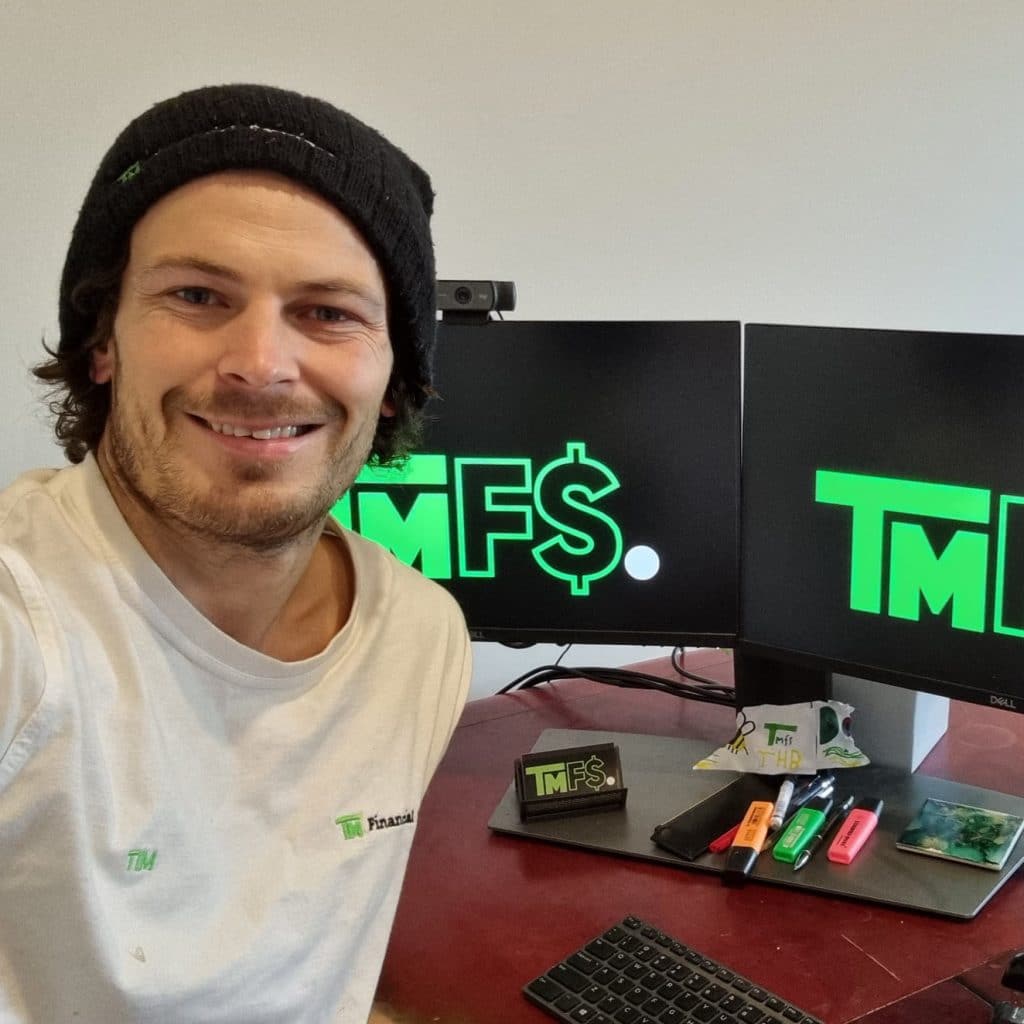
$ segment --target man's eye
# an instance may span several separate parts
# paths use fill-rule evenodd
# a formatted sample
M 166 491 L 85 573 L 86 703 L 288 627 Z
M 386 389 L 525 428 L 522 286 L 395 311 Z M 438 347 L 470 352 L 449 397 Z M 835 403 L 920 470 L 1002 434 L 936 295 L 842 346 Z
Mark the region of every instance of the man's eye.
M 176 290 L 173 294 L 189 304 L 196 305 L 204 305 L 209 304 L 212 298 L 212 292 L 208 289 L 200 287 L 188 287 Z
M 343 310 L 335 307 L 322 307 L 314 307 L 313 314 L 314 318 L 319 321 L 331 323 L 338 322 L 344 322 L 350 319 L 349 315 Z

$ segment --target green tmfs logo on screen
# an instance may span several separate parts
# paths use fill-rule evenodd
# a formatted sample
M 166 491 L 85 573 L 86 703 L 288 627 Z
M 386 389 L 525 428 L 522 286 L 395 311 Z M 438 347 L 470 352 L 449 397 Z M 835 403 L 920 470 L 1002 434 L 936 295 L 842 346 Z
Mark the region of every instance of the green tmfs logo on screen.
M 531 458 L 450 457 L 438 454 L 414 454 L 399 468 L 364 467 L 350 490 L 333 506 L 332 513 L 342 524 L 390 549 L 401 561 L 417 566 L 432 579 L 497 577 L 500 546 L 526 544 L 539 572 L 568 587 L 571 595 L 586 597 L 594 584 L 622 565 L 629 576 L 639 580 L 652 579 L 661 568 L 658 553 L 641 545 L 625 551 L 621 526 L 600 506 L 621 484 L 611 468 L 588 454 L 584 441 L 569 441 L 564 454 L 538 466 Z
M 887 614 L 891 617 L 916 621 L 920 619 L 922 599 L 935 616 L 949 605 L 952 628 L 980 633 L 987 629 L 987 609 L 991 598 L 994 632 L 1024 638 L 1024 616 L 1013 626 L 1006 621 L 1004 585 L 1011 512 L 1024 504 L 1024 496 L 999 495 L 997 519 L 993 524 L 992 494 L 988 489 L 822 470 L 816 473 L 816 502 L 852 508 L 852 534 L 849 602 L 851 610 L 882 614 L 883 580 L 888 578 Z M 919 521 L 923 519 L 958 524 L 942 550 L 936 551 Z M 994 541 L 996 550 L 994 581 L 989 580 L 990 546 Z M 888 540 L 888 566 L 883 564 Z

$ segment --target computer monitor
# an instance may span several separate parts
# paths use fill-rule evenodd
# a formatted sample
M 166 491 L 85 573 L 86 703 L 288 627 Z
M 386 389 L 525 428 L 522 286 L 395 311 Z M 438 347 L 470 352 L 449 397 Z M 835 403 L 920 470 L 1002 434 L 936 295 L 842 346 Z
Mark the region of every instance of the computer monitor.
M 772 662 L 821 669 L 1019 711 L 1024 704 L 1024 339 L 1004 336 L 752 324 L 745 327 L 740 650 Z M 756 673 L 743 685 L 742 704 L 760 703 Z
M 439 398 L 428 404 L 425 443 L 401 470 L 367 468 L 335 508 L 335 516 L 447 587 L 459 601 L 474 639 L 526 643 L 730 644 L 737 630 L 740 324 L 716 322 L 557 322 L 489 321 L 440 325 L 434 370 Z

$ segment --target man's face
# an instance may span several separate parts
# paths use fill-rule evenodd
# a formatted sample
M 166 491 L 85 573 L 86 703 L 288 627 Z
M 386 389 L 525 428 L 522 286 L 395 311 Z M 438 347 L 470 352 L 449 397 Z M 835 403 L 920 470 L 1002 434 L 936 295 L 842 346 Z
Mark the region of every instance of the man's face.
M 331 204 L 290 180 L 264 172 L 240 171 L 215 174 L 184 185 L 152 206 L 133 231 L 111 340 L 93 355 L 94 381 L 111 384 L 111 410 L 100 445 L 100 459 L 135 506 L 154 524 L 171 522 L 208 539 L 270 550 L 318 524 L 367 459 L 380 415 L 394 412 L 384 396 L 394 360 L 388 333 L 385 284 L 375 258 L 353 226 Z

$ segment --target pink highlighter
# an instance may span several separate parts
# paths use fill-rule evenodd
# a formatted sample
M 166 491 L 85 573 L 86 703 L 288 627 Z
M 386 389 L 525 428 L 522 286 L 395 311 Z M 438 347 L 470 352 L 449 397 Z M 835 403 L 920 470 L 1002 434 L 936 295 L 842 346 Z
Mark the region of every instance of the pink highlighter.
M 883 806 L 882 799 L 868 798 L 858 802 L 842 823 L 827 852 L 827 857 L 830 861 L 843 864 L 851 863 L 875 828 Z

